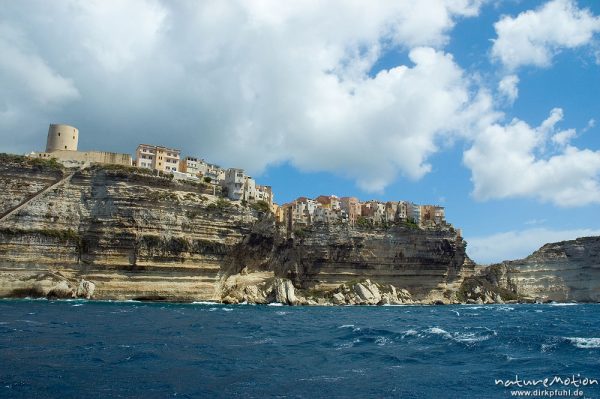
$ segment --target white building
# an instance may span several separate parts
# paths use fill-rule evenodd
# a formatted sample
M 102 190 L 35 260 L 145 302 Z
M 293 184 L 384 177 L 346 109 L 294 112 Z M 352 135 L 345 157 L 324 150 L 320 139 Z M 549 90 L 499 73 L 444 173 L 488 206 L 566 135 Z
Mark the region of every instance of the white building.
M 139 144 L 136 150 L 136 166 L 143 168 L 152 169 L 164 172 L 176 172 L 180 162 L 180 150 L 166 147 L 144 144 Z
M 224 189 L 226 190 L 228 198 L 232 200 L 242 200 L 244 196 L 244 186 L 246 178 L 244 171 L 242 169 L 230 168 L 225 172 L 225 177 L 221 184 Z
M 419 224 L 421 223 L 421 207 L 417 204 L 413 204 L 415 203 L 408 202 L 407 205 L 407 220 Z

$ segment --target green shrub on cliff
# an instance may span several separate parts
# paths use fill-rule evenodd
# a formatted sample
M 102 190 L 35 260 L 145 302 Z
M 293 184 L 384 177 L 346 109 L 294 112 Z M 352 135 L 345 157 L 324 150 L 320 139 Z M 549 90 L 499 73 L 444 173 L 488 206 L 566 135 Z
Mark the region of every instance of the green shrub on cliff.
M 373 227 L 373 223 L 372 221 L 365 218 L 366 217 L 359 216 L 356 221 L 355 226 L 362 228 L 369 229 Z
M 259 212 L 267 213 L 270 212 L 271 208 L 269 204 L 265 201 L 264 200 L 260 200 L 250 205 L 251 208 Z
M 229 208 L 233 205 L 230 201 L 222 198 L 219 198 L 216 202 L 209 204 L 206 209 L 210 212 L 211 211 L 216 211 L 221 212 Z
M 59 242 L 64 243 L 70 242 L 75 244 L 79 244 L 81 238 L 78 232 L 71 229 L 64 230 L 54 229 L 33 229 L 31 230 L 15 228 L 0 228 L 0 234 L 7 236 L 30 235 L 39 235 L 44 236 L 48 238 L 53 238 L 58 240 Z

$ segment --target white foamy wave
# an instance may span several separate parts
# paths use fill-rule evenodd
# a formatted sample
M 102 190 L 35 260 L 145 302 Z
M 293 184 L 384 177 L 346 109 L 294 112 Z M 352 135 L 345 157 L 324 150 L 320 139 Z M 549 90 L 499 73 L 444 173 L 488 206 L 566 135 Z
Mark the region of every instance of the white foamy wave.
M 356 338 L 351 342 L 346 342 L 339 344 L 335 344 L 333 345 L 337 348 L 335 349 L 338 350 L 349 348 L 352 347 L 356 344 L 361 342 L 361 340 L 357 338 Z
M 551 303 L 550 306 L 575 306 L 580 305 L 577 303 Z
M 377 337 L 375 341 L 376 345 L 380 346 L 384 346 L 392 342 L 391 340 L 385 337 L 380 337 L 382 336 L 378 337 Z
M 455 332 L 451 333 L 447 331 L 437 327 L 433 327 L 424 331 L 427 333 L 441 336 L 445 339 L 449 339 L 456 342 L 467 343 L 472 343 L 479 342 L 487 340 L 491 337 L 497 335 L 495 331 L 484 327 L 475 329 L 483 329 L 486 331 L 464 332 Z
M 354 325 L 352 324 L 344 324 L 346 325 L 342 325 L 337 328 L 354 328 Z
M 80 303 L 72 305 L 72 307 L 76 307 L 83 306 L 83 303 Z
M 451 338 L 454 340 L 458 342 L 463 342 L 468 343 L 479 342 L 487 340 L 492 336 L 490 335 L 479 335 L 475 333 L 469 332 L 471 333 L 457 333 Z
M 230 312 L 234 310 L 233 308 L 223 308 L 223 311 Z
M 452 338 L 452 335 L 446 331 L 440 328 L 436 327 L 433 327 L 428 329 L 425 331 L 431 334 L 440 335 L 447 338 Z
M 270 303 L 266 306 L 285 306 L 281 303 L 275 302 L 271 303 Z
M 289 314 L 289 312 L 283 311 L 277 311 L 276 314 L 279 315 L 284 315 Z
M 572 343 L 575 347 L 585 349 L 591 349 L 600 348 L 600 338 L 593 338 L 573 337 L 565 337 L 565 340 L 566 339 Z
M 201 305 L 214 305 L 218 304 L 217 302 L 207 301 L 193 301 L 192 304 Z
M 401 333 L 403 338 L 407 336 L 415 336 L 419 335 L 417 331 L 415 330 L 410 329 Z
M 556 348 L 557 344 L 555 343 L 551 343 L 549 344 L 542 344 L 541 347 L 541 351 L 544 353 L 552 351 Z

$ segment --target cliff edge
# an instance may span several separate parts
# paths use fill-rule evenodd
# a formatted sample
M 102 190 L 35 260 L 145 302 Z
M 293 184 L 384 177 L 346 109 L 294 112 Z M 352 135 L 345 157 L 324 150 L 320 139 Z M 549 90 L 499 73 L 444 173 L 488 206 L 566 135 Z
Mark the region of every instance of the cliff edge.
M 219 197 L 211 186 L 174 181 L 167 176 L 153 176 L 140 169 L 118 166 L 87 165 L 70 170 L 54 162 L 1 155 L 0 182 L 5 188 L 0 194 L 0 297 L 39 296 L 127 300 L 206 301 L 307 304 L 451 303 L 459 301 L 457 293 L 465 278 L 474 274 L 474 265 L 466 255 L 464 241 L 451 226 L 421 230 L 407 225 L 356 228 L 343 224 L 319 224 L 289 232 L 268 214 Z
M 463 300 L 482 301 L 499 296 L 508 299 L 516 299 L 529 302 L 600 302 L 600 237 L 583 237 L 572 240 L 546 244 L 526 258 L 519 260 L 507 261 L 487 267 L 474 276 L 466 279 L 463 283 L 459 295 Z

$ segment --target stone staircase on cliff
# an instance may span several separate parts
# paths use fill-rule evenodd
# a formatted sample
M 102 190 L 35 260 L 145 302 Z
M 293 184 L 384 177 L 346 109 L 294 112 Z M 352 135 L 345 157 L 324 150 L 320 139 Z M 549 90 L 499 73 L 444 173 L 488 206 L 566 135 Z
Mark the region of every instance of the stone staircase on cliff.
M 73 176 L 77 173 L 87 168 L 90 165 L 87 161 L 85 164 L 75 171 L 60 179 L 54 183 L 31 195 L 27 197 L 16 206 L 1 214 L 0 215 L 0 224 L 6 220 L 19 211 L 24 208 L 30 203 L 34 200 L 42 196 L 46 193 L 65 184 L 66 182 L 70 181 Z

